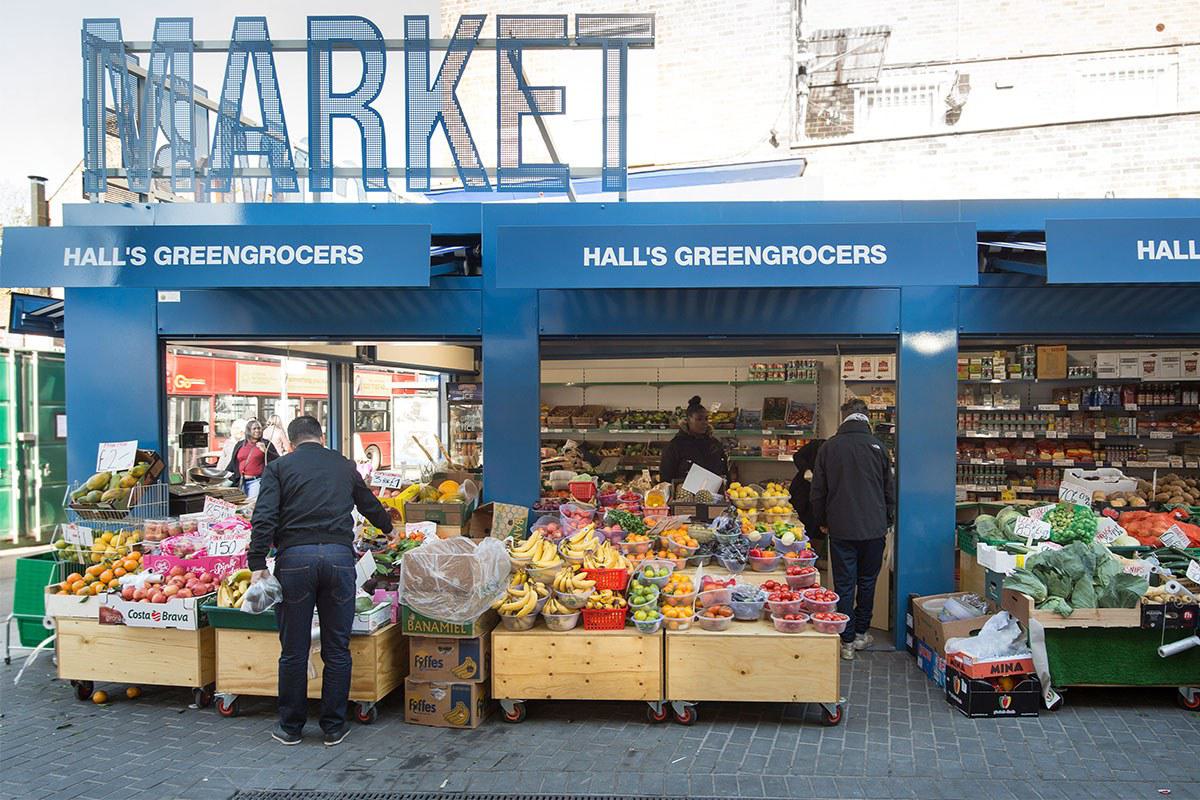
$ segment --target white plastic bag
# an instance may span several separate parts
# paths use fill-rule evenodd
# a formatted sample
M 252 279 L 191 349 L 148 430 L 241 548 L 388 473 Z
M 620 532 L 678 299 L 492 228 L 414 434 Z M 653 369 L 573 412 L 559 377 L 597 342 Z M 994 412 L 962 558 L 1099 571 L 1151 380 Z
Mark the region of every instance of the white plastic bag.
M 276 604 L 282 602 L 283 598 L 282 587 L 273 574 L 250 585 L 244 597 L 241 608 L 243 612 L 258 614 L 271 610 Z
M 957 652 L 979 659 L 999 658 L 1029 654 L 1029 650 L 1024 641 L 1024 634 L 1017 620 L 1007 612 L 1001 611 L 988 620 L 978 634 L 973 636 L 952 638 L 945 643 L 946 655 Z
M 402 562 L 398 585 L 399 600 L 421 614 L 433 619 L 459 624 L 471 622 L 488 610 L 506 591 L 511 564 L 506 548 L 500 540 L 489 538 L 476 543 L 464 537 L 457 536 L 442 540 L 427 541 L 424 545 L 406 553 Z

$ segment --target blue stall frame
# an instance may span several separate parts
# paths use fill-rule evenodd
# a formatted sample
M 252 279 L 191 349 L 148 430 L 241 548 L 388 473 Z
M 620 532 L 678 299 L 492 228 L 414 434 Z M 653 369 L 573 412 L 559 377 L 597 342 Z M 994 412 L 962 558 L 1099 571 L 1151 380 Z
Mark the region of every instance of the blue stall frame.
M 498 289 L 496 283 L 498 265 L 494 242 L 500 225 L 917 222 L 972 222 L 980 232 L 1041 232 L 1049 219 L 1200 217 L 1200 200 L 1068 200 L 809 203 L 436 204 L 76 205 L 65 208 L 66 225 L 299 225 L 427 223 L 436 235 L 477 235 L 482 238 L 483 278 L 432 278 L 428 288 L 332 289 L 183 289 L 177 302 L 161 302 L 153 289 L 68 288 L 66 328 L 69 473 L 77 481 L 91 472 L 97 441 L 136 438 L 143 446 L 161 450 L 165 430 L 162 341 L 168 338 L 340 338 L 477 340 L 481 341 L 487 457 L 484 469 L 485 498 L 530 504 L 538 495 L 540 363 L 539 343 L 542 336 L 852 336 L 895 337 L 898 344 L 897 390 L 905 421 L 898 435 L 899 515 L 895 554 L 896 602 L 893 623 L 897 646 L 904 646 L 906 597 L 952 589 L 957 357 L 960 336 L 1121 335 L 1136 337 L 1200 333 L 1196 313 L 1163 314 L 1161 308 L 1200 308 L 1200 287 L 1045 287 L 1034 277 L 995 281 L 987 274 L 979 287 L 786 288 L 598 290 Z

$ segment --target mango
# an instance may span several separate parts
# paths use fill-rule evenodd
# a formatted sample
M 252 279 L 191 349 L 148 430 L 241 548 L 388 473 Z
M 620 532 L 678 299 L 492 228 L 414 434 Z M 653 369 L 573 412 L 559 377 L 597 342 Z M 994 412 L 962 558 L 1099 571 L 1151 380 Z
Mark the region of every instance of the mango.
M 93 475 L 85 482 L 84 487 L 90 491 L 101 491 L 108 487 L 112 473 L 105 472 L 101 472 Z

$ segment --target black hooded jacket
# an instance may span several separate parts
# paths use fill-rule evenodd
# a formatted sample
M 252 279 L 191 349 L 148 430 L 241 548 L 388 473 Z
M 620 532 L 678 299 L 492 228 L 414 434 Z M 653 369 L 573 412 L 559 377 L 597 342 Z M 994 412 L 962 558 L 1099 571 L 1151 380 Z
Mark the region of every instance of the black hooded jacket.
M 836 435 L 827 441 L 817 453 L 810 495 L 813 517 L 818 525 L 827 527 L 830 537 L 845 540 L 866 540 L 884 537 L 895 516 L 895 479 L 890 457 L 885 447 L 872 433 L 869 423 L 859 420 L 849 420 L 842 423 Z
M 661 461 L 660 474 L 662 482 L 671 482 L 685 478 L 692 465 L 697 464 L 703 468 L 723 477 L 727 474 L 727 460 L 724 447 L 712 434 L 711 429 L 698 436 L 689 432 L 681 425 L 681 429 L 664 448 Z
M 810 498 L 811 480 L 805 477 L 806 473 L 814 470 L 818 452 L 823 444 L 823 440 L 813 440 L 797 450 L 793 456 L 793 461 L 798 473 L 793 479 L 790 486 L 791 501 L 798 518 L 804 525 L 807 532 L 811 535 L 820 533 L 813 514 Z

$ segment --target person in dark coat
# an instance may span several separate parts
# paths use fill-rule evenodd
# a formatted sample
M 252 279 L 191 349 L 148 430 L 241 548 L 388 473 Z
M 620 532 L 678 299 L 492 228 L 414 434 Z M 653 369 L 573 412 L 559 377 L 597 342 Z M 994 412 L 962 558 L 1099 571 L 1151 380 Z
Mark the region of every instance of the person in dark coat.
M 709 471 L 722 477 L 726 476 L 728 469 L 726 454 L 723 445 L 714 437 L 708 421 L 708 410 L 702 405 L 700 396 L 695 396 L 690 399 L 685 418 L 681 423 L 681 429 L 664 448 L 661 460 L 660 471 L 661 481 L 670 482 L 684 479 L 692 465 L 696 464 Z
M 876 582 L 882 565 L 887 533 L 895 518 L 895 482 L 893 466 L 885 446 L 872 434 L 866 404 L 856 397 L 841 406 L 843 421 L 837 432 L 817 453 L 810 496 L 814 521 L 828 534 L 835 590 L 839 596 L 838 610 L 849 616 L 852 622 L 842 634 L 842 658 L 852 660 L 855 652 L 870 645 L 873 639 L 869 634 Z
M 790 494 L 792 505 L 798 518 L 805 527 L 806 532 L 810 537 L 820 534 L 820 529 L 813 517 L 810 496 L 813 474 L 818 452 L 825 440 L 816 439 L 808 442 L 794 453 L 793 460 L 797 473 L 790 484 Z

